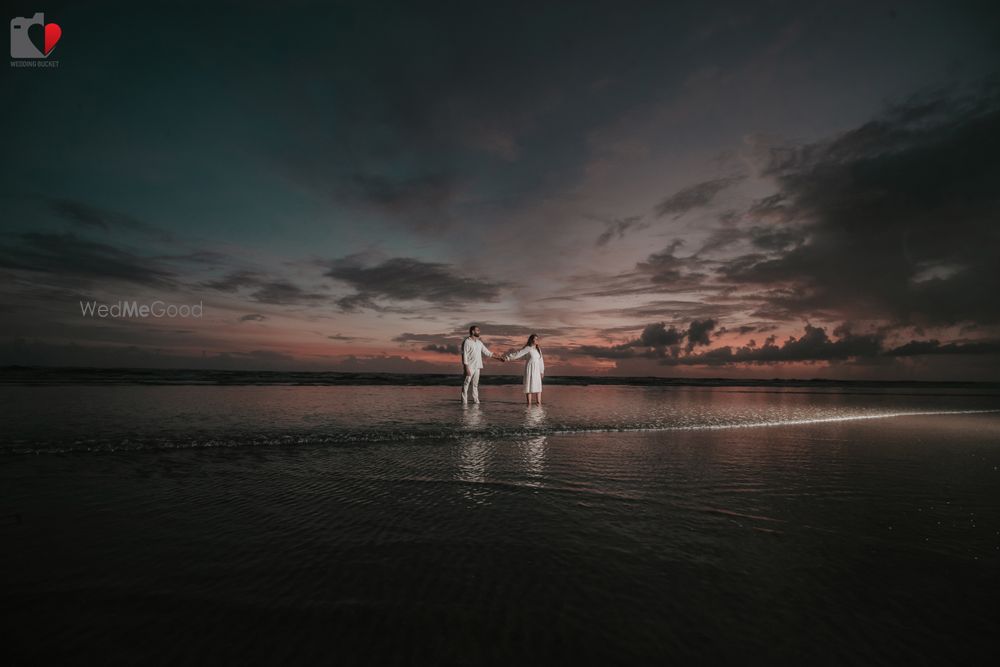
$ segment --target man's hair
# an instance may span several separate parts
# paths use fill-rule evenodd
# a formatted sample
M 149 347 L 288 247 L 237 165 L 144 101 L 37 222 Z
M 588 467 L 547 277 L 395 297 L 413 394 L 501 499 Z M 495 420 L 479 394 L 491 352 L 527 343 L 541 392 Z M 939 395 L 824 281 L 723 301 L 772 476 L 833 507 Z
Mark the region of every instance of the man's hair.
M 478 327 L 478 325 L 471 325 L 469 328 L 469 334 L 471 335 L 474 329 Z

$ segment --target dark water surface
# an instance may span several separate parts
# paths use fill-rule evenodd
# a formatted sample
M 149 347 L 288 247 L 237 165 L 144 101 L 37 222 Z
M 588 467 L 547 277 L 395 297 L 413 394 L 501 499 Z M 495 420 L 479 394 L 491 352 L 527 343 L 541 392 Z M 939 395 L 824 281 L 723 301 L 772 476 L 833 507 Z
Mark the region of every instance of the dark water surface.
M 993 643 L 1000 560 L 1000 401 L 990 396 L 616 387 L 558 387 L 546 393 L 549 406 L 526 409 L 515 387 L 483 388 L 484 405 L 461 409 L 451 387 L 3 387 L 0 520 L 5 605 L 10 611 L 3 654 L 11 664 L 187 664 L 568 664 L 773 663 L 794 664 L 981 664 Z

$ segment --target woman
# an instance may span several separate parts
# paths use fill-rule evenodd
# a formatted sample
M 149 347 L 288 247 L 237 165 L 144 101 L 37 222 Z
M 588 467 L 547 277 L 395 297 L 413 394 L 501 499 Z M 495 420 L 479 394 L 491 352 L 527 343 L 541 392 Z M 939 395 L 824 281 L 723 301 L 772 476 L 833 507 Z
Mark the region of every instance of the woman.
M 527 357 L 525 366 L 524 385 L 527 405 L 531 405 L 533 395 L 539 406 L 541 403 L 542 380 L 545 371 L 544 360 L 538 342 L 540 340 L 537 334 L 531 334 L 523 348 L 517 352 L 505 354 L 503 358 L 506 361 Z

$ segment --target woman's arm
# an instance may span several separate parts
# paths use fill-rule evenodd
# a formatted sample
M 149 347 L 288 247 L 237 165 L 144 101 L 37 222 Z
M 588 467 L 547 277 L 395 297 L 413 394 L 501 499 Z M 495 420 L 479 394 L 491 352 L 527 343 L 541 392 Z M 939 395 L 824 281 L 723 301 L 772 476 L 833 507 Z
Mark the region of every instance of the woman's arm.
M 518 359 L 524 356 L 529 352 L 530 348 L 525 347 L 520 350 L 516 352 L 507 354 L 507 360 L 513 360 Z

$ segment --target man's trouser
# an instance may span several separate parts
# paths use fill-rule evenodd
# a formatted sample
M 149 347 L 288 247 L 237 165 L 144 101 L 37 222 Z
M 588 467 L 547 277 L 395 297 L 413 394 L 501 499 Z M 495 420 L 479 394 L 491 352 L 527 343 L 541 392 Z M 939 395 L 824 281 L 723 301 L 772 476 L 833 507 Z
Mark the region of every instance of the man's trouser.
M 467 403 L 470 385 L 471 385 L 472 395 L 472 399 L 474 403 L 479 403 L 478 388 L 480 369 L 476 369 L 469 374 L 464 376 L 463 386 L 461 395 L 463 403 Z

